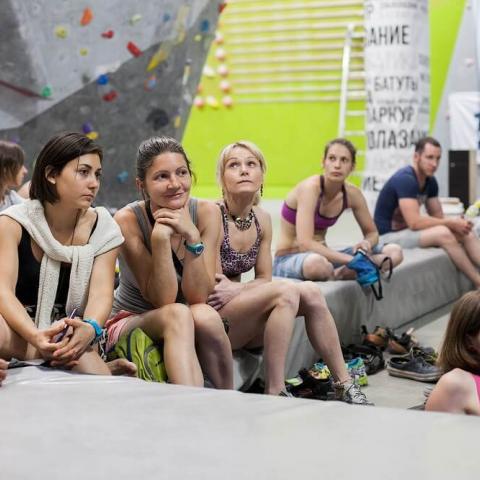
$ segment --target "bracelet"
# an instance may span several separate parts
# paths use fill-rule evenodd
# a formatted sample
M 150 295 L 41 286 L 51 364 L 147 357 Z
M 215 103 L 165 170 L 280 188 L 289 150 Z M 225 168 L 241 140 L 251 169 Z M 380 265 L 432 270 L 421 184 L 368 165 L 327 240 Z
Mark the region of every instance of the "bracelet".
M 87 323 L 93 327 L 95 334 L 95 336 L 91 343 L 92 345 L 98 342 L 101 337 L 103 333 L 103 330 L 95 319 L 88 318 L 81 320 L 86 323 Z

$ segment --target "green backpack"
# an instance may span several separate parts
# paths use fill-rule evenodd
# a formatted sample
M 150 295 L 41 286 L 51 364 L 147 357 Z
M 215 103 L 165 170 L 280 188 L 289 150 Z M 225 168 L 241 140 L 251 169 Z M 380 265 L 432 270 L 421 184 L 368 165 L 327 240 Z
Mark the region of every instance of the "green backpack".
M 137 367 L 137 377 L 147 381 L 153 381 L 163 383 L 167 381 L 167 374 L 163 360 L 163 345 L 156 344 L 138 327 L 128 333 L 121 336 L 115 347 L 113 354 L 114 358 L 125 358 L 134 363 Z

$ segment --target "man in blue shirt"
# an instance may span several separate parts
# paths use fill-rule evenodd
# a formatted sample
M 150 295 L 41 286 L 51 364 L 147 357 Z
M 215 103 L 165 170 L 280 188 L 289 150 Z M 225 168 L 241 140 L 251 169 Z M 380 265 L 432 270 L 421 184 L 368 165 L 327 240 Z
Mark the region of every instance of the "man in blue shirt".
M 438 198 L 438 185 L 434 175 L 438 167 L 441 156 L 441 147 L 438 141 L 431 137 L 425 137 L 416 142 L 413 165 L 401 168 L 386 182 L 379 195 L 376 205 L 374 219 L 380 234 L 380 242 L 400 244 L 403 248 L 428 247 L 439 247 L 444 249 L 457 267 L 473 282 L 476 288 L 480 288 L 480 275 L 477 268 L 480 264 L 480 241 L 472 231 L 473 222 L 460 218 L 444 217 L 441 204 Z M 420 205 L 425 205 L 427 214 L 420 214 Z

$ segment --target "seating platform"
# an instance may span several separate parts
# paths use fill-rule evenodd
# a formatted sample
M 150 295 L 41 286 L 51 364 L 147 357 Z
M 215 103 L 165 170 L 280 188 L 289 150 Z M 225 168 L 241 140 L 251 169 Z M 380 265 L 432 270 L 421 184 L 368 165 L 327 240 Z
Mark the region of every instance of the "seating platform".
M 357 478 L 402 480 L 412 476 L 428 479 L 473 479 L 478 477 L 478 446 L 479 418 L 374 407 L 353 406 L 340 403 L 286 398 L 150 383 L 131 378 L 82 375 L 35 367 L 12 369 L 5 383 L 0 389 L 0 421 L 3 439 L 0 451 L 1 477 L 10 480 L 33 478 L 56 480 L 92 480 L 146 478 L 213 480 L 323 478 L 348 479 Z
M 404 261 L 394 271 L 392 278 L 388 281 L 383 281 L 383 291 L 384 297 L 381 301 L 376 300 L 370 288 L 364 289 L 355 281 L 339 281 L 317 282 L 325 297 L 336 323 L 342 343 L 347 344 L 361 341 L 360 329 L 363 324 L 371 331 L 377 324 L 395 329 L 411 322 L 456 300 L 464 293 L 472 288 L 471 282 L 457 270 L 446 253 L 438 248 L 404 250 Z M 295 376 L 300 369 L 312 365 L 319 357 L 313 350 L 306 334 L 303 317 L 298 317 L 287 359 L 286 369 L 287 377 Z M 241 351 L 235 353 L 235 387 L 243 390 L 249 387 L 257 375 L 262 372 L 262 356 Z

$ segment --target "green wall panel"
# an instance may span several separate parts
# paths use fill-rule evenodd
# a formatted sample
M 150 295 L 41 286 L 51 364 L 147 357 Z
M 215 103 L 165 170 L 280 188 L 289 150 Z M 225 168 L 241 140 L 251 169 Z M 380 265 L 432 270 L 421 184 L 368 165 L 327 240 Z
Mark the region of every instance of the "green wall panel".
M 217 198 L 220 193 L 215 181 L 215 165 L 219 152 L 226 144 L 242 139 L 251 140 L 261 148 L 267 160 L 268 169 L 264 194 L 266 198 L 282 198 L 295 183 L 308 176 L 319 172 L 324 144 L 336 136 L 338 120 L 338 102 L 317 102 L 250 104 L 235 104 L 230 110 L 222 106 L 216 109 L 206 106 L 202 109 L 192 108 L 183 140 L 184 145 L 193 162 L 198 178 L 194 191 L 195 195 L 208 198 Z M 465 0 L 430 0 L 431 97 L 431 125 L 433 125 L 440 101 L 465 4 Z M 204 79 L 203 84 L 206 95 L 218 88 L 219 79 Z M 218 64 L 214 57 L 214 51 L 218 46 L 213 45 L 207 62 L 216 68 Z M 363 121 L 358 119 L 348 125 L 348 129 L 362 128 Z M 363 140 L 353 139 L 358 148 L 364 149 Z M 361 171 L 363 167 L 363 158 L 359 157 L 357 170 Z M 232 80 L 234 90 L 232 95 L 235 101 L 235 84 Z M 363 104 L 359 101 L 357 108 L 362 110 Z M 358 184 L 358 180 L 354 175 L 351 180 Z M 228 41 L 223 47 L 228 52 Z

